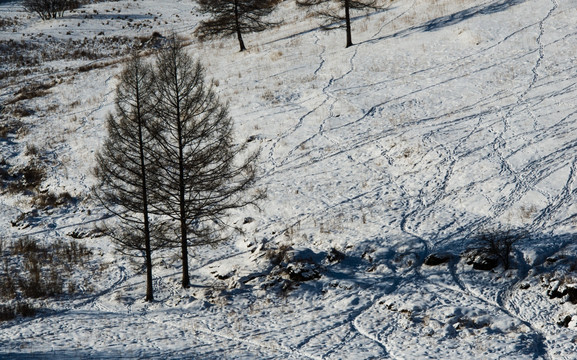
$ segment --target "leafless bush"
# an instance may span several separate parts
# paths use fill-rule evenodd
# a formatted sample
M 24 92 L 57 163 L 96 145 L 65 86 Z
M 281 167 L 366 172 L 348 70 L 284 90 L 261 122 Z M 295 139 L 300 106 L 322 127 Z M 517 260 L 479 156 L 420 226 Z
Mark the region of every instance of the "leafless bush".
M 283 262 L 287 262 L 289 259 L 289 254 L 288 252 L 293 248 L 288 245 L 284 244 L 276 248 L 267 250 L 265 254 L 266 258 L 270 261 L 271 264 L 275 266 L 280 264 Z
M 6 121 L 1 121 L 0 124 L 0 140 L 6 140 L 10 137 L 12 136 L 16 136 L 24 127 L 25 126 L 23 122 L 19 120 L 11 119 L 10 120 L 6 119 L 4 120 Z
M 18 314 L 24 317 L 30 317 L 36 315 L 36 310 L 33 306 L 26 302 L 22 302 L 24 303 L 19 303 L 7 305 L 0 305 L 0 322 L 5 321 L 9 321 L 15 319 Z
M 45 177 L 46 173 L 45 165 L 36 150 L 33 150 L 31 147 L 26 150 L 27 154 L 33 157 L 27 165 L 13 166 L 4 159 L 0 159 L 0 183 L 4 189 L 10 193 L 23 193 L 37 188 L 41 184 Z
M 18 169 L 10 169 L 13 171 L 9 172 L 9 178 L 4 180 L 8 180 L 6 185 L 8 192 L 13 194 L 18 193 L 22 193 L 37 188 L 45 178 L 46 172 L 44 165 L 37 161 L 33 161 L 27 165 Z
M 25 106 L 19 104 L 19 105 L 12 110 L 12 114 L 16 117 L 21 118 L 27 117 L 32 115 L 35 113 L 34 110 L 31 109 Z
M 39 246 L 36 241 L 32 238 L 28 237 L 22 237 L 15 241 L 12 246 L 12 255 L 28 255 L 39 252 L 46 249 Z
M 14 27 L 20 24 L 17 18 L 12 18 L 0 17 L 0 30 L 2 30 L 4 31 L 11 27 Z
M 24 296 L 30 298 L 37 298 L 61 294 L 62 293 L 53 287 L 55 286 L 49 286 L 47 281 L 43 276 L 40 262 L 37 256 L 29 254 L 26 259 L 24 266 L 28 273 L 24 276 L 19 277 L 19 287 Z M 50 278 L 52 283 L 52 276 Z
M 0 40 L 0 63 L 5 65 L 12 64 L 20 66 L 38 66 L 46 62 L 57 60 L 98 60 L 127 55 L 134 48 L 144 49 L 156 47 L 158 35 L 154 35 L 148 36 L 133 37 L 125 36 L 113 36 L 76 39 L 59 39 L 48 37 L 42 38 L 42 41 L 28 40 L 29 39 L 17 40 L 12 39 L 6 40 Z
M 511 263 L 511 256 L 514 244 L 526 237 L 527 235 L 524 231 L 517 229 L 510 229 L 508 230 L 500 230 L 484 231 L 474 239 L 474 245 L 470 258 L 475 267 L 476 263 L 480 270 L 483 266 L 483 258 L 485 263 L 488 262 L 496 263 L 500 262 L 503 266 L 505 270 L 509 270 Z
M 31 203 L 37 208 L 42 209 L 51 208 L 55 208 L 69 204 L 74 203 L 75 199 L 67 192 L 63 192 L 59 194 L 56 194 L 52 192 L 47 192 L 45 193 L 41 193 L 36 195 L 32 198 Z
M 33 306 L 26 302 L 22 302 L 24 303 L 18 303 L 16 306 L 16 310 L 17 314 L 19 314 L 25 317 L 30 317 L 35 315 L 36 314 L 36 310 Z
M 74 241 L 68 242 L 60 241 L 47 245 L 40 244 L 32 238 L 26 237 L 14 241 L 4 257 L 4 265 L 0 275 L 0 299 L 13 299 L 18 297 L 33 298 L 55 297 L 66 293 L 65 288 L 69 294 L 76 293 L 78 289 L 76 283 L 66 278 L 79 266 L 84 263 L 91 253 L 85 246 Z
M 53 82 L 48 83 L 38 83 L 27 85 L 18 90 L 16 94 L 15 98 L 6 103 L 9 104 L 14 104 L 22 100 L 32 99 L 35 98 L 42 97 L 48 94 L 48 90 L 53 87 L 57 83 Z
M 38 156 L 41 154 L 41 150 L 37 147 L 39 146 L 29 143 L 25 145 L 25 148 L 24 155 L 29 156 Z
M 78 0 L 23 0 L 23 6 L 25 10 L 31 13 L 35 13 L 39 15 L 42 20 L 47 20 L 63 16 L 64 12 L 78 8 L 80 4 Z
M 13 307 L 5 305 L 0 305 L 0 322 L 4 321 L 8 321 L 12 320 L 16 317 L 16 313 Z
M 267 276 L 268 280 L 265 284 L 265 288 L 277 287 L 281 295 L 286 296 L 289 292 L 297 287 L 302 283 L 320 278 L 324 270 L 324 266 L 321 264 L 325 256 L 322 254 L 318 254 L 308 249 L 295 249 L 290 246 L 284 244 L 276 248 L 267 250 L 265 254 L 266 258 L 270 261 L 272 268 Z
M 0 298 L 7 299 L 14 299 L 16 296 L 16 285 L 13 278 L 13 275 L 9 266 L 7 258 L 5 256 L 3 264 L 3 276 L 0 277 Z
M 53 244 L 51 248 L 56 255 L 62 260 L 71 265 L 80 264 L 93 253 L 89 250 L 86 246 L 75 241 L 65 242 L 60 240 Z

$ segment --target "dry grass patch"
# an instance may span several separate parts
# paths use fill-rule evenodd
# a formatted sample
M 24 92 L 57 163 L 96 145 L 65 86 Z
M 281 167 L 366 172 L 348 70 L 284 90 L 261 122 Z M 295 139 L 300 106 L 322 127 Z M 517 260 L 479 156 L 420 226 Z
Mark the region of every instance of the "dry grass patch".
M 73 274 L 84 266 L 92 253 L 82 244 L 75 241 L 65 242 L 60 240 L 50 244 L 42 244 L 30 237 L 24 237 L 7 244 L 2 244 L 3 265 L 0 271 L 0 300 L 19 300 L 31 298 L 39 298 L 56 297 L 66 294 L 72 295 L 79 287 L 72 279 Z

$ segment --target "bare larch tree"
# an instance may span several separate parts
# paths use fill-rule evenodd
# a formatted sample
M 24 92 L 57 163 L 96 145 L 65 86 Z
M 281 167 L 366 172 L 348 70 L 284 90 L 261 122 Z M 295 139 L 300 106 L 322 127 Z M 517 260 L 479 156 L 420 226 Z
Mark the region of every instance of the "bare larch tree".
M 352 39 L 351 20 L 351 10 L 365 10 L 378 9 L 377 0 L 296 0 L 297 5 L 304 7 L 321 7 L 325 4 L 325 8 L 316 12 L 320 16 L 326 19 L 327 23 L 325 27 L 329 28 L 329 24 L 336 22 L 340 22 L 344 21 L 346 30 L 346 46 L 347 48 L 353 45 Z M 331 8 L 332 3 L 336 5 L 340 8 L 344 10 L 344 17 L 336 11 Z
M 94 191 L 97 197 L 108 210 L 121 219 L 119 223 L 105 227 L 106 232 L 113 238 L 122 253 L 144 257 L 146 270 L 146 301 L 154 300 L 152 281 L 152 251 L 164 246 L 162 222 L 151 223 L 148 173 L 159 164 L 152 163 L 149 151 L 153 137 L 149 130 L 149 124 L 152 120 L 150 116 L 152 106 L 149 100 L 152 92 L 152 69 L 134 54 L 131 60 L 121 74 L 119 84 L 116 89 L 115 112 L 109 114 L 106 121 L 108 136 L 96 157 L 97 163 L 95 171 L 99 182 Z
M 154 114 L 159 127 L 155 134 L 155 159 L 163 165 L 155 169 L 152 191 L 157 213 L 171 218 L 175 224 L 175 237 L 181 250 L 182 268 L 182 287 L 190 287 L 188 256 L 188 246 L 214 244 L 225 239 L 221 230 L 227 226 L 223 218 L 229 210 L 255 203 L 260 196 L 251 191 L 255 178 L 255 161 L 258 154 L 233 143 L 233 123 L 225 105 L 221 104 L 211 86 L 207 86 L 204 79 L 204 70 L 200 63 L 193 60 L 174 36 L 158 55 L 155 76 Z
M 236 35 L 239 41 L 240 51 L 246 50 L 242 35 L 246 33 L 259 32 L 278 24 L 277 22 L 266 21 L 264 18 L 270 14 L 279 0 L 198 0 L 201 13 L 208 14 L 210 18 L 201 22 L 196 32 L 201 40 L 217 37 L 224 37 Z

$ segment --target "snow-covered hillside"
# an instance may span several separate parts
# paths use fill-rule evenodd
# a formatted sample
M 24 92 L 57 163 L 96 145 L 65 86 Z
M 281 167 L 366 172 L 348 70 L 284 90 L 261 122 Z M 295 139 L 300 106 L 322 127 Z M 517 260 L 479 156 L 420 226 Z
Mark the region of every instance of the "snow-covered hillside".
M 58 19 L 42 22 L 12 2 L 0 4 L 1 38 L 6 64 L 0 64 L 0 103 L 4 103 L 5 121 L 16 118 L 25 130 L 0 141 L 0 158 L 17 167 L 39 152 L 50 170 L 40 188 L 53 193 L 67 192 L 78 201 L 54 209 L 34 211 L 28 195 L 4 193 L 0 198 L 0 233 L 7 242 L 27 235 L 43 243 L 76 238 L 94 251 L 86 270 L 93 290 L 73 296 L 37 301 L 38 315 L 0 323 L 0 358 L 179 358 L 482 359 L 575 359 L 577 351 L 577 310 L 572 293 L 577 286 L 577 156 L 577 9 L 575 1 L 541 0 L 391 0 L 387 8 L 353 21 L 353 47 L 346 48 L 343 30 L 323 31 L 317 18 L 307 15 L 290 0 L 282 2 L 274 16 L 285 21 L 278 27 L 244 38 L 249 51 L 239 53 L 235 38 L 199 43 L 191 34 L 200 19 L 191 0 L 124 0 L 87 5 Z M 89 236 L 106 212 L 90 199 L 95 154 L 105 135 L 104 118 L 113 108 L 114 92 L 126 48 L 136 44 L 151 54 L 154 50 L 154 31 L 167 36 L 173 30 L 186 39 L 188 52 L 201 60 L 223 101 L 228 101 L 239 139 L 261 149 L 258 186 L 268 191 L 260 210 L 248 208 L 230 215 L 246 231 L 221 247 L 196 249 L 191 260 L 192 288 L 180 289 L 177 253 L 157 254 L 155 271 L 156 302 L 144 303 L 144 275 L 135 262 L 115 252 L 109 238 Z M 511 269 L 475 270 L 464 254 L 481 232 L 497 233 L 520 228 L 529 234 L 514 244 Z M 434 267 L 423 262 L 432 253 L 449 260 Z M 24 88 L 35 90 L 43 95 L 26 98 Z

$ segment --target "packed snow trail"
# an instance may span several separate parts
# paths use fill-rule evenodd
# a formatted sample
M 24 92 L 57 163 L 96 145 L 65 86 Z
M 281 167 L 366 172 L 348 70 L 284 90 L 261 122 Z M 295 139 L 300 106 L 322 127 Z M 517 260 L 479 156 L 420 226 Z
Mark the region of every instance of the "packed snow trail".
M 83 239 L 94 248 L 97 284 L 94 294 L 45 303 L 38 317 L 0 325 L 0 357 L 35 356 L 166 358 L 308 358 L 312 359 L 367 358 L 568 359 L 576 351 L 574 305 L 548 295 L 553 288 L 574 279 L 571 267 L 575 252 L 577 159 L 577 94 L 575 57 L 569 54 L 577 37 L 572 4 L 548 0 L 451 1 L 395 0 L 387 9 L 353 21 L 355 47 L 343 49 L 343 31 L 321 32 L 316 17 L 303 17 L 293 2 L 281 2 L 276 18 L 288 19 L 282 26 L 250 36 L 250 49 L 240 54 L 233 38 L 199 43 L 190 34 L 200 19 L 186 2 L 145 1 L 88 4 L 82 13 L 39 24 L 25 17 L 10 35 L 24 39 L 39 31 L 55 37 L 78 36 L 83 31 L 132 36 L 146 35 L 146 27 L 121 28 L 126 23 L 90 18 L 91 12 L 143 14 L 131 22 L 155 21 L 153 31 L 174 30 L 187 41 L 187 50 L 201 59 L 220 98 L 228 102 L 238 141 L 262 148 L 257 185 L 269 195 L 259 210 L 248 209 L 232 213 L 229 220 L 244 231 L 222 247 L 196 250 L 191 260 L 192 287 L 184 290 L 179 285 L 179 259 L 173 253 L 156 258 L 154 284 L 157 302 L 144 304 L 142 266 L 115 253 L 107 237 Z M 21 120 L 33 126 L 17 143 L 2 142 L 3 156 L 27 161 L 20 148 L 27 141 L 37 144 L 49 134 L 54 158 L 62 159 L 62 168 L 55 166 L 46 182 L 46 190 L 82 193 L 92 185 L 91 160 L 103 138 L 105 113 L 112 108 L 112 89 L 120 64 L 72 74 L 89 60 L 47 63 L 62 80 L 47 96 L 22 103 L 38 113 Z M 475 271 L 462 255 L 480 231 L 502 228 L 527 228 L 532 236 L 515 245 L 513 270 Z M 89 229 L 104 211 L 96 207 L 60 213 L 49 209 L 26 231 L 2 224 L 5 238 L 14 239 L 27 235 L 46 241 L 69 238 L 68 231 Z M 277 253 L 290 248 L 315 255 L 303 263 L 317 267 L 321 277 L 305 281 L 291 279 L 290 271 L 273 262 Z M 29 203 L 28 198 L 2 198 L 7 219 Z M 425 266 L 425 257 L 434 252 L 451 254 L 448 264 Z M 339 261 L 328 259 L 333 249 L 345 255 Z M 39 116 L 56 103 L 56 111 Z M 25 81 L 38 79 L 33 73 Z

